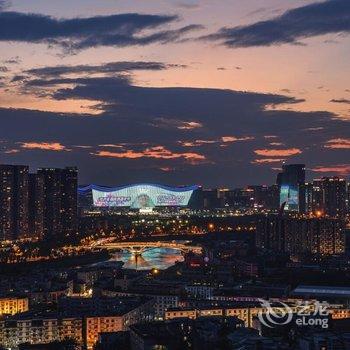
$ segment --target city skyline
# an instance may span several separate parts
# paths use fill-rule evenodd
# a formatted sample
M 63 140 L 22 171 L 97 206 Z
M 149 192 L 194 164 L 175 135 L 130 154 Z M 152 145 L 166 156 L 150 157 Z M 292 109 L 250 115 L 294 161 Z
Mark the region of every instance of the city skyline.
M 111 185 L 145 182 L 175 185 L 197 183 L 212 187 L 221 186 L 239 187 L 250 184 L 273 184 L 282 163 L 306 163 L 309 179 L 336 175 L 349 178 L 350 164 L 347 160 L 350 148 L 349 105 L 350 101 L 349 70 L 347 59 L 349 53 L 350 3 L 344 0 L 300 0 L 285 2 L 273 0 L 223 1 L 218 4 L 207 0 L 127 2 L 105 0 L 101 1 L 62 1 L 54 6 L 48 1 L 0 1 L 0 48 L 2 52 L 0 67 L 0 162 L 6 164 L 29 164 L 31 168 L 77 166 L 81 176 L 78 182 Z
M 0 350 L 148 350 L 152 349 L 187 350 L 299 350 L 350 349 L 350 63 L 350 0 L 59 0 L 0 0 Z

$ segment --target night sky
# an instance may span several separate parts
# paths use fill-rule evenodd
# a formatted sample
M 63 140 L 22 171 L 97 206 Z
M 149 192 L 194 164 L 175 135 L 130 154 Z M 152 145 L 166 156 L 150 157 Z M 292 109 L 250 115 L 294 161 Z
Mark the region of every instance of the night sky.
M 249 184 L 272 184 L 283 161 L 290 163 L 306 163 L 309 179 L 330 175 L 349 176 L 350 170 L 350 0 L 311 1 L 303 0 L 71 0 L 50 1 L 46 0 L 0 0 L 0 163 L 29 164 L 33 171 L 40 166 L 78 166 L 81 184 L 92 183 L 115 185 L 137 182 L 161 183 L 170 185 L 201 184 L 208 186 L 240 187 Z

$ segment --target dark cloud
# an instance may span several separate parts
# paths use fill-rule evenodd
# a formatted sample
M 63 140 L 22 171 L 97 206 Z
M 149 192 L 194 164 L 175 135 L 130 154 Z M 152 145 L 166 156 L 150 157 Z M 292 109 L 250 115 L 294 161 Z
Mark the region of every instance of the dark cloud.
M 331 99 L 330 102 L 335 103 L 337 103 L 350 104 L 350 99 L 341 98 L 339 99 Z
M 225 67 L 217 67 L 217 70 L 227 70 L 227 68 Z M 235 67 L 232 68 L 236 70 L 240 70 L 243 68 L 239 66 L 235 66 Z
M 257 15 L 261 15 L 261 14 L 266 12 L 270 9 L 266 7 L 261 7 L 256 9 L 255 9 L 247 13 L 248 14 L 244 16 L 247 17 L 251 17 Z
M 248 13 L 243 17 L 246 18 L 250 18 L 258 16 L 262 19 L 263 18 L 279 15 L 279 14 L 283 13 L 283 10 L 276 8 L 262 7 Z
M 3 61 L 3 63 L 8 64 L 17 64 L 21 63 L 21 60 L 19 56 L 15 56 Z
M 281 15 L 268 20 L 258 22 L 248 25 L 229 28 L 225 27 L 220 30 L 216 33 L 202 38 L 204 39 L 218 41 L 229 47 L 271 46 L 288 43 L 293 44 L 300 44 L 300 40 L 306 38 L 322 35 L 336 33 L 350 33 L 350 0 L 326 0 L 328 1 L 318 2 L 287 11 Z
M 130 76 L 98 77 L 59 77 L 39 76 L 23 81 L 24 88 L 30 93 L 32 88 L 49 94 L 52 99 L 67 101 L 74 99 L 96 102 L 99 115 L 64 114 L 12 109 L 0 109 L 1 128 L 0 139 L 7 141 L 2 156 L 3 161 L 29 163 L 33 166 L 61 166 L 69 164 L 78 165 L 82 175 L 81 182 L 94 182 L 112 184 L 139 181 L 153 181 L 178 184 L 189 183 L 203 183 L 207 185 L 224 185 L 237 186 L 249 183 L 273 182 L 275 174 L 271 167 L 277 167 L 283 159 L 299 162 L 305 162 L 314 168 L 334 164 L 341 164 L 349 149 L 324 147 L 329 140 L 345 140 L 350 133 L 350 123 L 336 118 L 334 114 L 327 112 L 300 112 L 289 110 L 269 109 L 268 106 L 295 104 L 298 100 L 290 96 L 205 88 L 161 88 L 134 86 Z M 271 145 L 270 135 L 274 135 L 277 144 Z M 172 168 L 171 173 L 160 170 Z M 319 131 L 310 133 L 311 128 Z
M 0 0 L 0 11 L 3 11 L 11 6 L 11 1 L 9 0 Z
M 28 77 L 24 75 L 16 75 L 14 76 L 13 76 L 11 80 L 12 82 L 16 82 L 24 80 Z
M 286 93 L 291 93 L 292 91 L 291 90 L 287 88 L 284 88 L 279 91 Z
M 43 77 L 56 76 L 54 77 L 70 74 L 81 74 L 83 73 L 96 74 L 100 73 L 105 74 L 109 74 L 126 72 L 138 70 L 164 70 L 170 68 L 183 68 L 187 67 L 183 65 L 171 64 L 167 64 L 160 62 L 127 61 L 121 62 L 111 62 L 99 65 L 81 65 L 73 66 L 67 65 L 36 68 L 24 71 L 24 73 L 37 76 Z
M 58 78 L 54 79 L 33 79 L 24 81 L 24 86 L 28 88 L 29 87 L 44 87 L 53 86 L 53 87 L 65 84 L 73 84 L 77 86 L 85 86 L 88 84 L 92 84 L 95 82 L 100 82 L 102 78 Z M 106 87 L 111 86 L 115 88 L 122 86 L 128 86 L 130 81 L 129 76 L 119 76 L 117 77 L 113 77 L 105 78 L 104 81 Z
M 53 97 L 57 99 L 82 99 L 103 101 L 107 112 L 127 109 L 126 115 L 142 109 L 142 119 L 146 118 L 146 112 L 153 118 L 156 116 L 177 119 L 178 115 L 183 113 L 180 111 L 192 112 L 192 118 L 203 118 L 203 110 L 207 109 L 206 115 L 210 112 L 213 123 L 216 123 L 216 116 L 211 106 L 222 103 L 225 107 L 229 104 L 253 103 L 250 109 L 253 110 L 263 108 L 268 99 L 270 105 L 277 105 L 283 103 L 296 103 L 301 101 L 292 97 L 288 97 L 279 95 L 237 92 L 228 90 L 208 89 L 176 88 L 158 88 L 133 86 L 128 79 L 120 81 L 120 77 L 99 77 L 95 78 L 90 78 L 39 80 L 30 81 L 25 84 L 35 86 L 41 85 L 68 84 L 74 84 L 75 86 L 71 88 L 59 88 L 54 92 Z M 216 113 L 220 116 L 220 110 Z M 244 114 L 242 120 L 244 126 Z M 179 105 L 175 105 L 176 100 Z
M 41 42 L 61 46 L 67 51 L 71 51 L 100 46 L 112 46 L 121 47 L 133 45 L 145 45 L 157 42 L 162 43 L 179 40 L 188 33 L 201 27 L 200 26 L 190 25 L 179 29 L 171 30 L 160 30 L 160 28 L 177 20 L 177 16 L 139 14 L 135 13 L 108 15 L 110 16 L 98 16 L 86 18 L 60 19 L 55 18 L 38 14 L 32 14 L 13 12 L 0 12 L 0 41 L 13 41 L 37 43 Z M 143 34 L 143 30 L 150 30 L 152 29 L 157 31 L 149 34 Z
M 199 1 L 197 0 L 189 0 L 185 1 L 176 1 L 175 3 L 176 7 L 182 8 L 187 10 L 196 9 L 200 7 Z

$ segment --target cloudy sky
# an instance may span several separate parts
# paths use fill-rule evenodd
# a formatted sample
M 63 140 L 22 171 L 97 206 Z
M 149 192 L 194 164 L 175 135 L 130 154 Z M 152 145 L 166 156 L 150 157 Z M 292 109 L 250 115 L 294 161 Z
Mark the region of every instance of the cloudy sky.
M 329 175 L 349 176 L 350 169 L 350 0 L 128 0 L 59 0 L 0 0 L 0 163 L 29 164 L 33 170 L 41 166 L 78 165 L 80 172 L 80 182 L 113 185 L 137 182 L 153 182 L 178 185 L 197 183 L 207 186 L 239 187 L 248 184 L 272 184 L 283 161 L 307 163 L 308 179 Z

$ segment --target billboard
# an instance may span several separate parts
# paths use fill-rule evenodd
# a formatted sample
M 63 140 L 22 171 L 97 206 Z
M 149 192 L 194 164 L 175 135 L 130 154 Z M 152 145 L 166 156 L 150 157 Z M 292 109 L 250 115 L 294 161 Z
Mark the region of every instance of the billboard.
M 140 184 L 136 185 L 132 185 L 118 188 L 106 188 L 95 186 L 91 186 L 92 193 L 93 205 L 96 207 L 129 207 L 133 209 L 141 209 L 158 207 L 187 206 L 194 190 L 196 190 L 197 186 L 173 188 L 165 186 L 148 184 Z
M 285 185 L 281 185 L 280 192 L 280 204 L 281 206 L 284 202 L 286 203 L 285 208 L 285 210 L 290 211 L 297 211 L 299 208 L 299 193 L 298 186 Z

